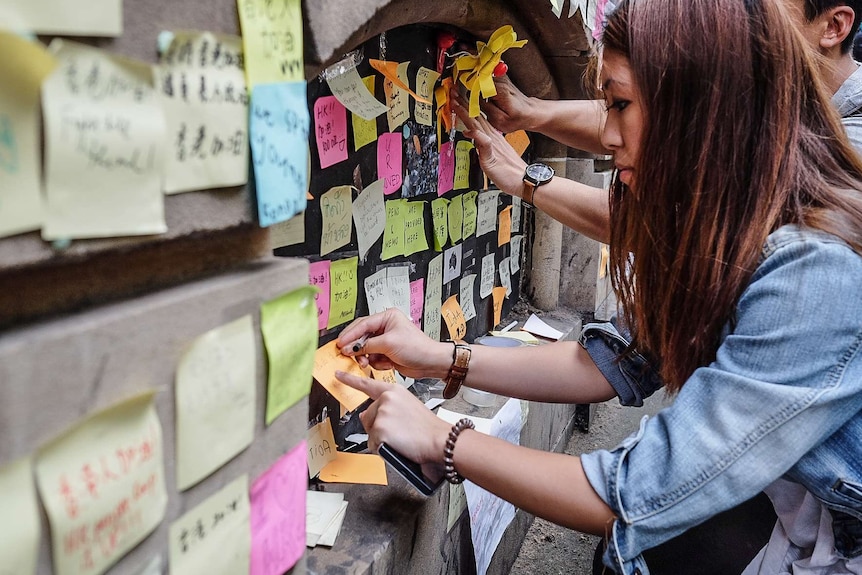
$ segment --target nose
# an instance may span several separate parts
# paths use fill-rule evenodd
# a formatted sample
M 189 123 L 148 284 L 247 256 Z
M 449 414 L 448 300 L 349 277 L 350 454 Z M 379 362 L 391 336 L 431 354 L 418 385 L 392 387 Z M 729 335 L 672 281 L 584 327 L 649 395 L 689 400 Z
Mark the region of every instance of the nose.
M 600 138 L 602 144 L 607 150 L 615 151 L 622 146 L 622 139 L 620 133 L 618 122 L 614 117 L 616 115 L 610 113 L 606 115 Z

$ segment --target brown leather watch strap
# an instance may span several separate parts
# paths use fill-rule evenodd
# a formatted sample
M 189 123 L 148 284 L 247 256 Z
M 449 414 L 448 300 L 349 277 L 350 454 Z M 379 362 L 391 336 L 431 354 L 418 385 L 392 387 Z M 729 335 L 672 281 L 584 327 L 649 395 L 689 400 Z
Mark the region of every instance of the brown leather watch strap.
M 533 201 L 535 193 L 537 186 L 525 180 L 523 189 L 522 194 L 522 200 L 528 204 L 533 205 Z
M 453 362 L 444 381 L 446 385 L 443 391 L 443 399 L 449 399 L 455 397 L 460 389 L 467 375 L 471 356 L 471 347 L 462 340 L 452 341 L 454 346 L 453 351 Z

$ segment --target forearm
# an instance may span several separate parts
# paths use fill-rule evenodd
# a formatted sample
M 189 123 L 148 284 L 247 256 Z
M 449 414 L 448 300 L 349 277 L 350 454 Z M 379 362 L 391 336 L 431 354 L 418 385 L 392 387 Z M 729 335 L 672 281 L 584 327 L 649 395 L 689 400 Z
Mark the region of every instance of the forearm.
M 566 178 L 554 177 L 550 182 L 537 188 L 533 196 L 533 205 L 567 227 L 592 239 L 605 243 L 609 243 L 609 211 L 608 192 L 604 189 L 592 187 Z M 522 190 L 518 194 L 524 194 Z
M 575 148 L 596 154 L 605 155 L 610 153 L 601 145 L 601 134 L 606 113 L 602 102 L 598 100 L 541 100 L 533 98 L 530 105 L 531 112 L 528 130 L 540 133 L 562 143 Z

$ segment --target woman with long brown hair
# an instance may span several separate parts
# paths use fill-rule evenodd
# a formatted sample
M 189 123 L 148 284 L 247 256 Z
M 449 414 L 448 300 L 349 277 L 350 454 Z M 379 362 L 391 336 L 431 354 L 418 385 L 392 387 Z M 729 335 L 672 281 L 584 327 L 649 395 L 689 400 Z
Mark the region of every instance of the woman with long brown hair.
M 607 537 L 606 566 L 618 573 L 649 573 L 641 553 L 766 489 L 780 518 L 769 543 L 745 573 L 862 573 L 862 279 L 862 163 L 849 144 L 805 45 L 778 2 L 767 0 L 622 0 L 606 21 L 599 78 L 608 110 L 601 143 L 613 152 L 616 170 L 610 193 L 612 278 L 633 338 L 621 361 L 635 356 L 653 365 L 675 400 L 617 448 L 573 457 L 521 448 L 436 418 L 404 389 L 343 374 L 342 381 L 364 391 L 376 400 L 362 416 L 372 451 L 383 441 L 417 462 L 436 466 L 453 482 L 465 477 L 529 512 L 566 526 Z M 347 355 L 352 341 L 369 336 L 358 358 L 380 367 L 393 366 L 406 375 L 437 377 L 510 396 L 543 401 L 596 401 L 622 394 L 576 343 L 507 350 L 432 342 L 395 310 L 355 321 L 338 340 Z M 524 167 L 494 154 L 499 138 L 481 117 L 467 124 L 485 171 L 499 187 L 523 186 Z

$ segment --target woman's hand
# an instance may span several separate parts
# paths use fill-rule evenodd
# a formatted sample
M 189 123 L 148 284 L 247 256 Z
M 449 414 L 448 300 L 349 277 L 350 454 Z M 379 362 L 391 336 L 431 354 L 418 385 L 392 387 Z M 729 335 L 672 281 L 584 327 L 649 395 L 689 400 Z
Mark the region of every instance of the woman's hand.
M 509 133 L 519 130 L 536 131 L 537 114 L 534 108 L 534 100 L 523 94 L 511 81 L 508 76 L 494 77 L 494 81 L 497 95 L 483 102 L 482 108 L 492 126 L 504 133 Z
M 374 315 L 357 319 L 341 332 L 336 344 L 344 355 L 354 356 L 362 367 L 370 365 L 376 369 L 395 369 L 404 375 L 412 377 L 432 377 L 445 378 L 452 363 L 452 344 L 437 342 L 428 337 L 411 322 L 402 312 L 394 308 Z M 362 348 L 355 352 L 350 346 L 365 335 L 369 337 Z
M 376 453 L 380 444 L 385 442 L 406 457 L 420 464 L 433 464 L 437 466 L 442 463 L 443 452 L 450 425 L 435 415 L 404 387 L 379 380 L 375 380 L 337 371 L 335 375 L 343 383 L 365 393 L 374 401 L 360 416 L 360 420 L 369 436 L 368 443 L 369 451 Z

